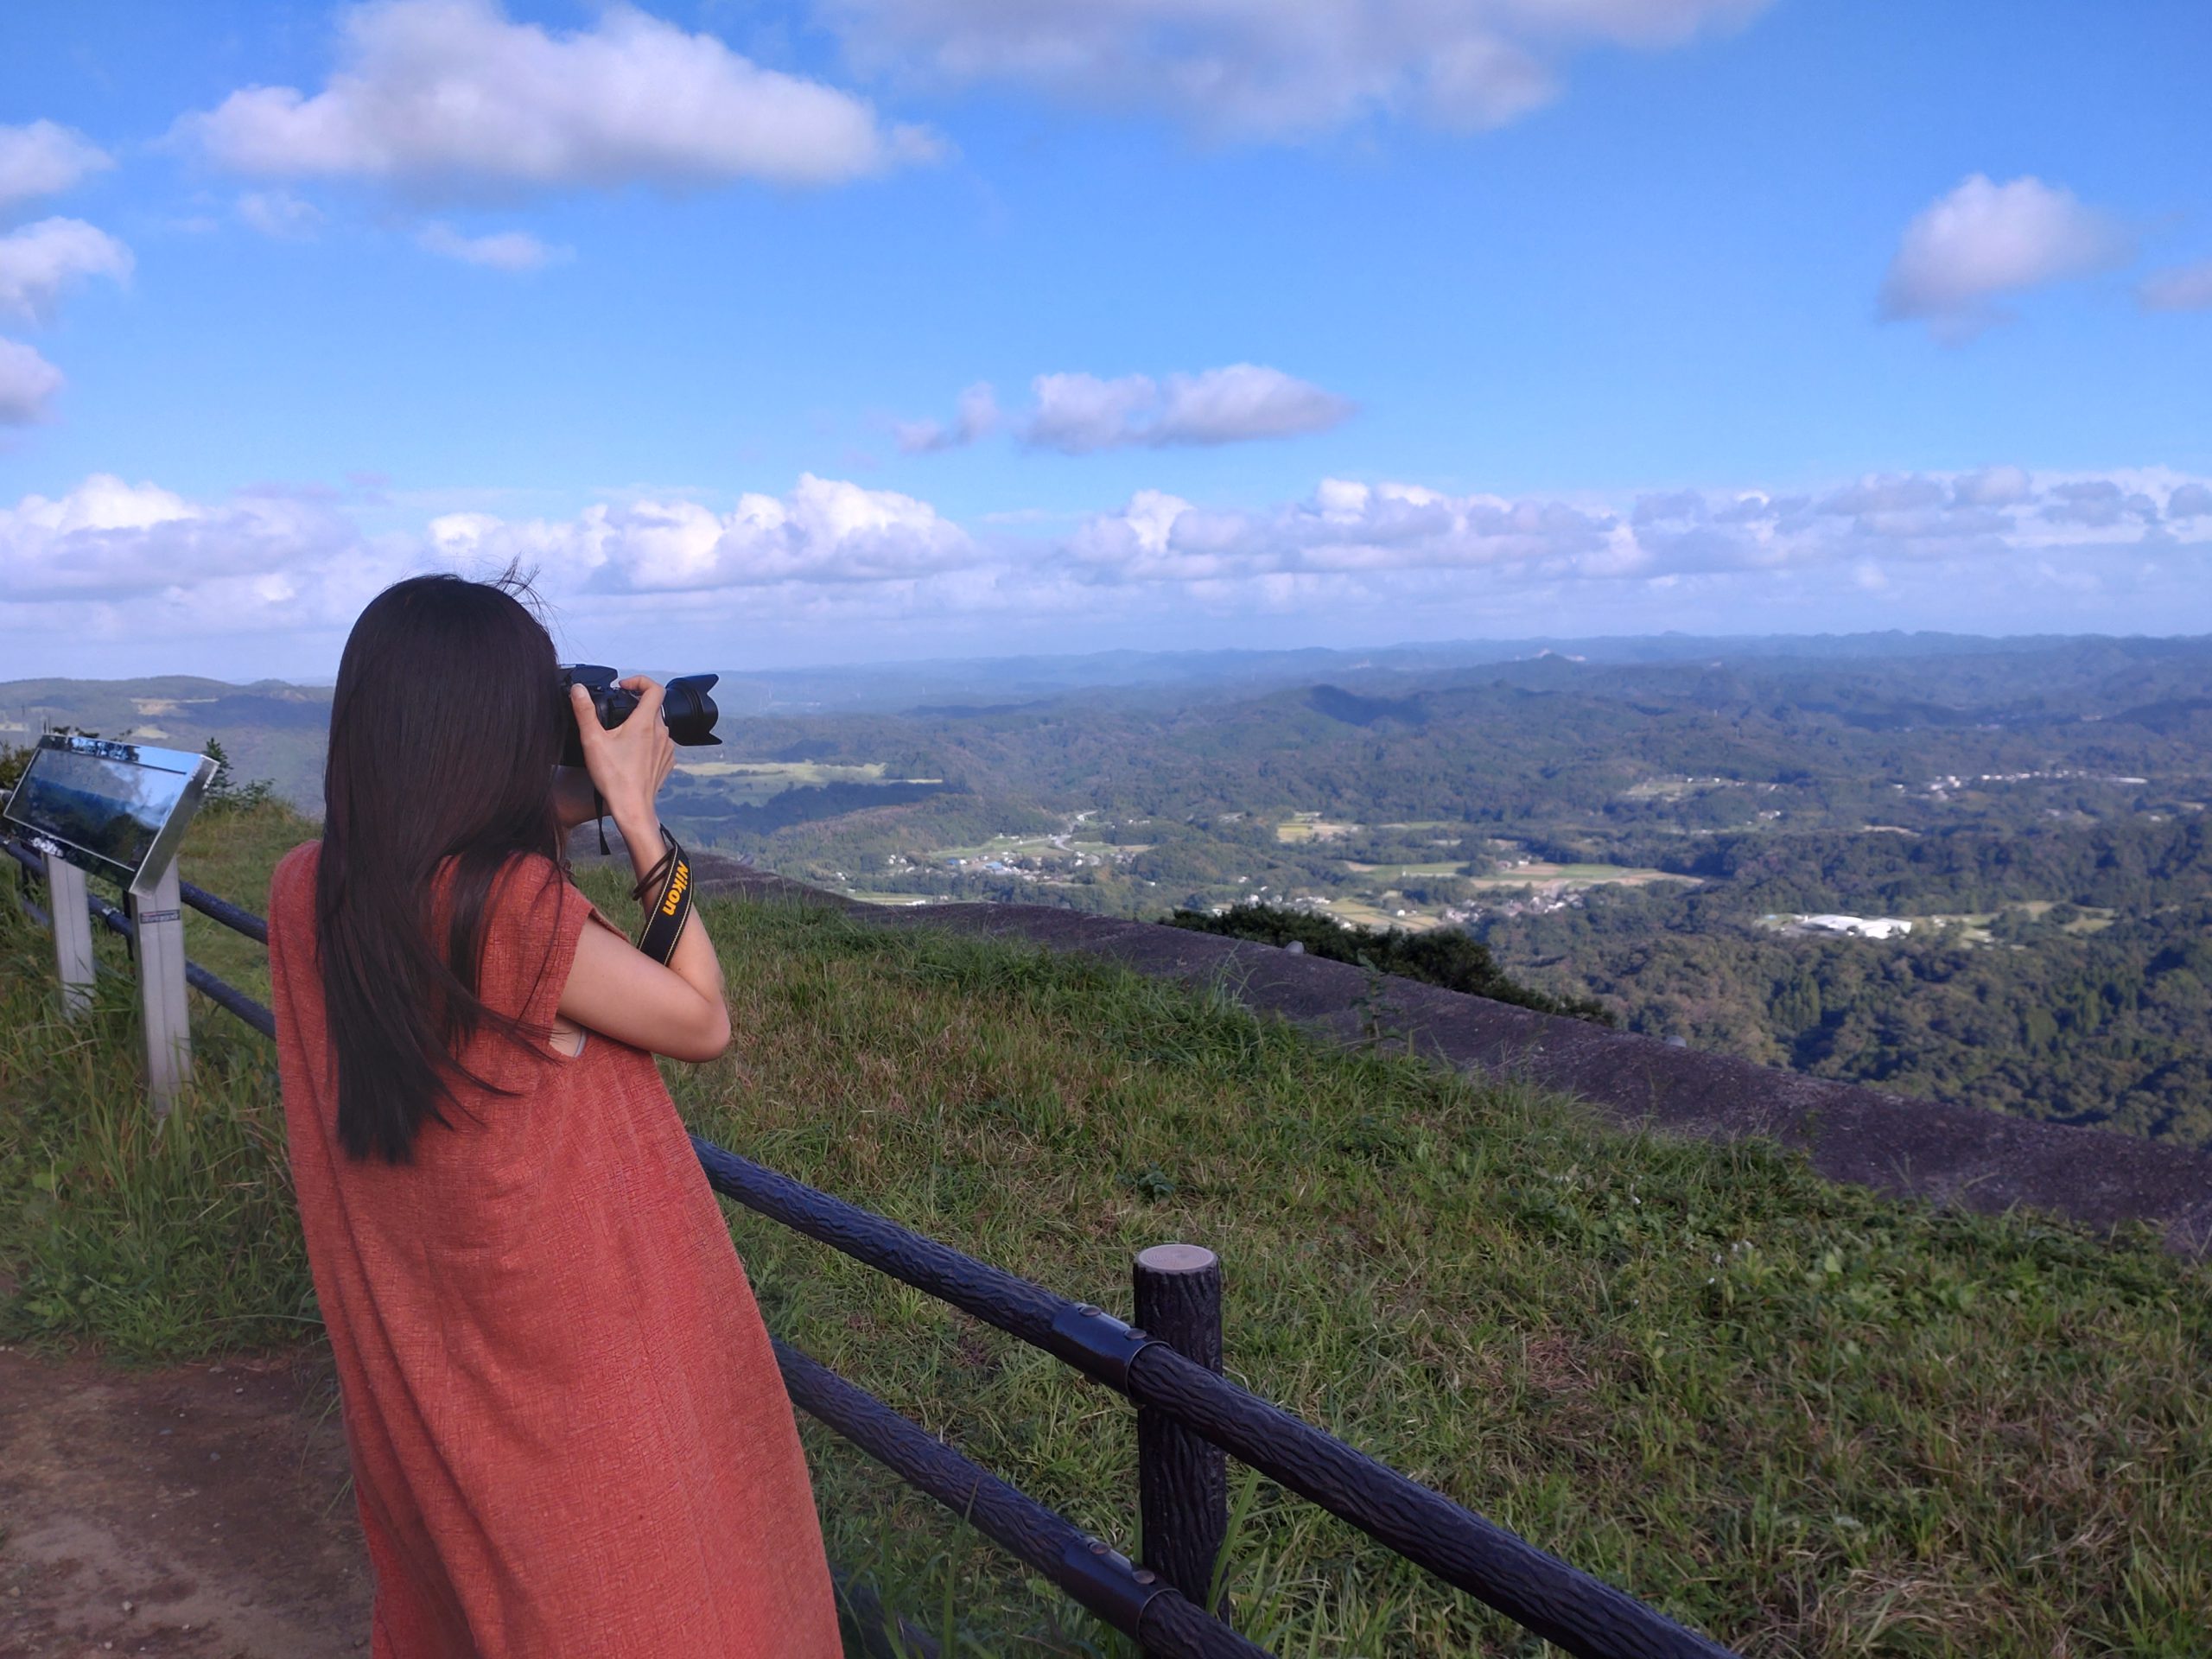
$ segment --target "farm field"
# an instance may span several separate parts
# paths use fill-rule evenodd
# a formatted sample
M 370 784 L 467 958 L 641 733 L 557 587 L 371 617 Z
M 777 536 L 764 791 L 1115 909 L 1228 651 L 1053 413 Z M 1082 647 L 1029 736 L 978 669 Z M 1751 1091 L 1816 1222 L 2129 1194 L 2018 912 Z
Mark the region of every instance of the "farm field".
M 1466 879 L 1476 887 L 1495 888 L 1556 883 L 1571 888 L 1604 885 L 1645 886 L 1656 882 L 1696 882 L 1697 878 L 1654 868 L 1589 862 L 1554 863 L 1540 860 L 1530 860 L 1504 866 L 1487 874 Z
M 887 765 L 883 762 L 839 764 L 820 762 L 715 760 L 696 760 L 683 759 L 681 750 L 675 772 L 683 778 L 705 785 L 734 805 L 759 805 L 793 788 L 818 788 L 833 785 L 879 785 L 887 783 L 936 784 L 943 780 L 934 778 L 893 779 L 887 777 Z

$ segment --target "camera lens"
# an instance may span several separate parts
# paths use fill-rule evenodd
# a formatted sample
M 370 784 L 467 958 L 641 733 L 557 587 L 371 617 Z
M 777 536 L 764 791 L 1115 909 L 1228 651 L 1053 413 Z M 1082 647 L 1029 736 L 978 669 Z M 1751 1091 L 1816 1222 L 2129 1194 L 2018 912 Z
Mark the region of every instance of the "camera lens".
M 721 740 L 713 734 L 719 711 L 709 692 L 719 678 L 714 674 L 673 677 L 664 688 L 663 712 L 664 722 L 674 742 L 682 746 L 718 745 Z

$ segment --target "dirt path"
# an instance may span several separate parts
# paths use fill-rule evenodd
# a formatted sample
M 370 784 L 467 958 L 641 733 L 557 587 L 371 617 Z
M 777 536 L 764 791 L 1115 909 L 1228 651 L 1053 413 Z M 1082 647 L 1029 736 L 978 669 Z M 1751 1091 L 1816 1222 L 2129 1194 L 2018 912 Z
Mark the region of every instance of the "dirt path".
M 0 1348 L 0 1659 L 148 1654 L 175 1659 L 350 1659 L 366 1651 L 370 1593 L 325 1360 L 312 1352 L 133 1372 L 86 1359 L 50 1360 Z

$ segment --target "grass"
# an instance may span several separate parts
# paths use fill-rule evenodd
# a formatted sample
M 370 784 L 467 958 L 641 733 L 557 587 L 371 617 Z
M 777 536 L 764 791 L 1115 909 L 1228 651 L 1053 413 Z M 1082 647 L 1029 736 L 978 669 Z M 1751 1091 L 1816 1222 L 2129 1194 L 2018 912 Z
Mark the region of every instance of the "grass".
M 16 910 L 11 881 L 0 876 L 0 1337 L 41 1343 L 88 1338 L 124 1361 L 149 1362 L 289 1342 L 319 1328 L 283 1155 L 283 1124 L 273 1051 L 264 1039 L 194 996 L 194 1088 L 162 1124 L 154 1124 L 145 1097 L 135 987 L 119 939 L 98 929 L 95 947 L 104 967 L 90 1011 L 73 1021 L 60 1015 L 49 940 Z
M 1421 1479 L 1752 1655 L 2199 1653 L 2212 1595 L 2212 1274 L 2134 1236 L 2107 1243 L 2036 1221 L 1938 1215 L 1827 1183 L 1774 1151 L 1624 1136 L 1557 1097 L 1478 1085 L 1396 1054 L 1333 1051 L 1234 1007 L 1082 960 L 774 904 L 705 906 L 727 969 L 739 1042 L 721 1062 L 671 1072 L 680 1108 L 702 1134 L 1070 1294 L 1127 1313 L 1128 1255 L 1167 1238 L 1212 1245 L 1228 1273 L 1228 1363 L 1241 1380 Z M 283 1191 L 266 1068 L 201 1020 L 202 1096 L 170 1120 L 182 1147 L 143 1131 L 124 1002 L 111 996 L 80 1029 L 43 1015 L 42 939 L 0 916 L 0 1266 L 23 1277 L 7 1317 L 17 1335 L 91 1339 L 140 1358 L 266 1342 L 301 1313 L 305 1288 Z M 1131 1414 L 1064 1366 L 741 1211 L 731 1225 L 771 1325 L 1116 1546 L 1135 1554 Z M 1521 1654 L 1537 1647 L 1312 1508 L 1256 1482 L 1228 1578 L 1243 1628 L 1279 1652 L 1332 1656 Z M 833 1552 L 868 1565 L 892 1603 L 934 1628 L 950 1596 L 970 1652 L 1115 1652 L 1093 1625 L 935 1508 L 809 1428 Z
M 276 862 L 291 848 L 315 836 L 315 827 L 281 803 L 270 802 L 247 808 L 202 813 L 189 827 L 179 861 L 180 873 L 191 882 L 257 915 L 266 913 L 269 881 Z M 266 1005 L 270 996 L 266 954 L 261 946 L 188 906 L 184 913 L 188 956 Z M 208 1006 L 195 1000 L 195 1010 Z

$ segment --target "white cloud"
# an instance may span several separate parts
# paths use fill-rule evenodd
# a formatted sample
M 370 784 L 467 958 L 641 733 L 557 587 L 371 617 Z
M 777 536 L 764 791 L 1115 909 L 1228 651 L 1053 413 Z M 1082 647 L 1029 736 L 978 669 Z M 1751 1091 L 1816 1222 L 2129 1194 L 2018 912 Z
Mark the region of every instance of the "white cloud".
M 2002 507 L 2013 505 L 2027 499 L 2031 491 L 2031 480 L 2023 468 L 1999 465 L 1955 478 L 1952 483 L 1953 500 L 1961 506 Z
M 949 424 L 933 421 L 897 423 L 894 434 L 900 452 L 910 454 L 932 453 L 968 445 L 996 428 L 1000 416 L 994 388 L 988 383 L 978 383 L 967 388 L 959 397 L 955 420 Z
M 114 166 L 112 158 L 79 133 L 47 119 L 14 126 L 0 125 L 0 211 L 22 201 L 68 190 L 92 173 Z
M 425 226 L 417 232 L 416 242 L 428 251 L 461 262 L 508 272 L 531 271 L 572 257 L 574 250 L 550 245 L 525 232 L 509 232 L 470 237 L 458 232 L 448 225 L 435 222 Z
M 64 385 L 64 376 L 32 346 L 0 337 L 0 426 L 29 424 L 45 418 L 50 401 Z
M 1274 368 L 1242 362 L 1199 372 L 1171 374 L 1163 385 L 1141 373 L 1108 380 L 1085 373 L 1047 374 L 1033 381 L 1033 409 L 1020 424 L 1023 440 L 1030 445 L 1077 455 L 1128 446 L 1210 445 L 1294 435 L 1326 429 L 1341 423 L 1355 408 L 1349 400 Z
M 726 515 L 690 501 L 592 506 L 571 521 L 506 521 L 487 514 L 452 514 L 431 521 L 428 537 L 442 559 L 497 562 L 515 558 L 545 568 L 561 584 L 604 592 L 697 590 L 792 583 L 863 583 L 908 579 L 976 563 L 980 553 L 966 532 L 913 497 L 804 474 L 788 495 L 745 494 Z
M 52 621 L 67 627 L 128 614 L 147 627 L 199 633 L 276 629 L 348 620 L 367 597 L 404 569 L 404 556 L 378 550 L 315 495 L 247 491 L 219 505 L 196 503 L 149 483 L 133 485 L 111 475 L 94 474 L 61 498 L 28 495 L 13 508 L 0 508 L 0 626 Z
M 1765 0 L 829 0 L 826 8 L 856 63 L 946 83 L 1005 82 L 1085 105 L 1160 109 L 1210 135 L 1267 140 L 1310 136 L 1368 118 L 1402 118 L 1445 130 L 1482 130 L 1507 124 L 1555 96 L 1557 64 L 1592 44 L 1660 48 L 1749 20 Z
M 118 281 L 127 278 L 133 267 L 132 256 L 122 242 L 82 220 L 50 217 L 0 237 L 0 313 L 34 321 L 48 320 L 61 291 L 79 279 L 105 275 Z
M 2000 296 L 2105 270 L 2128 256 L 2128 237 L 2109 217 L 2084 205 L 2069 191 L 2027 175 L 1999 185 L 1977 173 L 1925 209 L 1908 225 L 1881 289 L 1880 310 L 1888 320 L 1925 320 L 1941 339 L 1955 343 L 2005 318 L 1994 302 Z
M 747 178 L 799 186 L 836 184 L 936 155 L 937 143 L 920 129 L 882 126 L 867 102 L 823 84 L 755 65 L 709 34 L 694 34 L 620 3 L 606 8 L 590 29 L 559 32 L 509 20 L 493 0 L 388 0 L 344 13 L 339 69 L 312 95 L 287 86 L 251 86 L 235 92 L 213 111 L 185 117 L 176 132 L 220 166 L 252 177 L 359 179 L 431 193 L 708 183 Z
M 564 518 L 452 512 L 388 537 L 363 534 L 337 490 L 260 488 L 209 502 L 100 474 L 54 499 L 32 495 L 0 510 L 0 645 L 13 661 L 79 662 L 86 641 L 110 641 L 121 672 L 152 638 L 169 642 L 260 635 L 227 669 L 257 672 L 286 636 L 335 639 L 383 584 L 425 568 L 485 574 L 519 559 L 559 615 L 601 641 L 647 642 L 654 661 L 728 652 L 731 640 L 809 640 L 851 661 L 893 642 L 1004 646 L 1029 626 L 1078 645 L 1110 626 L 1131 640 L 1236 629 L 1267 614 L 1313 639 L 1386 627 L 1397 638 L 1509 630 L 1884 626 L 2104 627 L 2160 632 L 2212 627 L 2212 479 L 2161 469 L 2018 476 L 1982 474 L 1879 475 L 1811 494 L 1688 489 L 1626 499 L 1554 499 L 1452 493 L 1390 480 L 1325 480 L 1305 499 L 1258 508 L 1221 506 L 1149 490 L 1069 530 L 1005 526 L 976 537 L 917 498 L 805 474 L 785 494 L 746 493 L 727 511 L 683 499 L 600 504 Z
M 1084 373 L 1055 373 L 1037 376 L 1031 385 L 1035 406 L 1022 424 L 1022 438 L 1031 445 L 1058 449 L 1069 454 L 1084 454 L 1134 442 L 1144 415 L 1157 406 L 1158 386 L 1148 376 L 1133 375 L 1109 380 Z
M 1240 363 L 1195 374 L 1169 377 L 1160 420 L 1146 441 L 1153 443 L 1212 445 L 1255 439 L 1287 436 L 1327 429 L 1348 417 L 1354 407 L 1348 400 L 1271 367 Z
M 2139 289 L 2139 302 L 2148 309 L 2164 311 L 2201 310 L 2212 308 L 2212 259 L 2152 273 Z
M 1606 505 L 1451 494 L 1399 483 L 1325 480 L 1308 499 L 1255 512 L 1203 508 L 1162 492 L 1140 491 L 1123 509 L 1088 519 L 1066 543 L 1068 559 L 1092 582 L 1213 584 L 1357 574 L 1382 582 L 1410 573 L 1464 572 L 1491 583 L 1650 582 L 1850 566 L 1863 587 L 1866 574 L 1904 566 L 2165 545 L 2154 490 L 2170 491 L 2167 517 L 2212 509 L 2212 486 L 2158 473 L 2034 480 L 2013 468 L 1993 468 L 1976 474 L 1873 476 L 1812 498 L 1685 491 L 1640 498 L 1630 514 Z
M 279 240 L 305 240 L 315 237 L 324 221 L 324 214 L 315 205 L 283 190 L 244 192 L 238 199 L 235 210 L 240 220 L 258 233 Z
M 1416 486 L 1325 479 L 1310 499 L 1258 512 L 1205 509 L 1159 492 L 1140 492 L 1121 512 L 1096 517 L 1078 529 L 1068 545 L 1071 558 L 1096 579 L 1116 582 L 1216 582 L 1269 575 L 1398 571 L 1420 569 L 1487 569 L 1529 566 L 1555 567 L 1559 574 L 1611 574 L 1619 561 L 1636 556 L 1636 534 L 1616 517 L 1554 502 L 1515 501 L 1491 495 L 1453 497 Z

